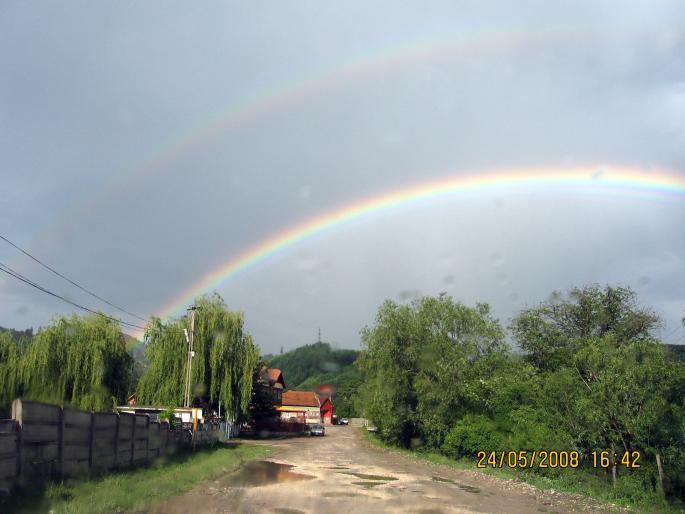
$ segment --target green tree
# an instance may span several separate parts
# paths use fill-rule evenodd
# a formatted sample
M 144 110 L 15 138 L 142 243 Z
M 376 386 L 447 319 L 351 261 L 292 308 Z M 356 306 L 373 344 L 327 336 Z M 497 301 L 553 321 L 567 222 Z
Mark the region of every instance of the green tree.
M 653 330 L 659 326 L 659 318 L 653 311 L 639 306 L 636 295 L 630 288 L 592 285 L 581 288 L 572 288 L 566 297 L 555 292 L 550 299 L 537 307 L 523 310 L 513 321 L 511 328 L 515 339 L 531 363 L 541 370 L 553 370 L 568 364 L 579 342 L 594 337 L 613 336 L 619 345 L 634 341 L 653 340 Z
M 115 404 L 123 402 L 129 389 L 133 361 L 126 348 L 124 337 L 117 322 L 101 316 L 93 315 L 81 317 L 74 315 L 70 318 L 59 317 L 35 336 L 22 356 L 19 372 L 20 389 L 25 398 L 65 403 L 86 409 L 111 410 Z
M 243 314 L 228 310 L 222 298 L 217 293 L 196 299 L 196 315 L 194 337 L 194 352 L 191 381 L 193 404 L 204 403 L 215 409 L 221 401 L 222 409 L 235 419 L 247 414 L 252 390 L 252 376 L 259 354 L 251 336 L 243 331 Z M 139 382 L 138 391 L 140 401 L 158 405 L 182 405 L 184 391 L 187 349 L 183 328 L 189 329 L 187 317 L 163 323 L 160 319 L 154 319 L 146 333 L 147 344 L 146 355 L 150 364 Z
M 6 408 L 19 393 L 19 375 L 20 355 L 18 345 L 12 337 L 9 332 L 1 331 L 0 334 L 0 408 Z
M 362 330 L 363 351 L 359 362 L 368 379 L 364 388 L 366 413 L 378 426 L 381 434 L 386 440 L 405 446 L 427 445 L 436 448 L 441 446 L 448 431 L 461 416 L 482 401 L 474 382 L 502 363 L 508 349 L 504 341 L 504 332 L 498 321 L 493 318 L 486 304 L 469 307 L 454 301 L 445 294 L 435 298 L 429 297 L 418 299 L 407 305 L 400 305 L 388 300 L 379 309 L 374 326 Z

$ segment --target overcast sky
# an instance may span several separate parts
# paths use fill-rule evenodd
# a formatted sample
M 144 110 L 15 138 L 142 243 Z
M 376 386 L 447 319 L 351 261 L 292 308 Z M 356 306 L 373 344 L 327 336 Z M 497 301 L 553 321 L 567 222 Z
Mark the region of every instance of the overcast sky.
M 0 4 L 0 233 L 105 298 L 147 317 L 220 264 L 269 236 L 321 212 L 391 190 L 475 170 L 546 166 L 553 169 L 580 164 L 672 169 L 685 178 L 685 11 L 682 2 L 454 2 L 289 2 L 33 2 L 5 0 Z M 265 353 L 314 341 L 319 326 L 324 339 L 345 347 L 359 347 L 359 328 L 371 323 L 381 301 L 445 292 L 466 303 L 488 302 L 505 325 L 519 309 L 539 303 L 555 290 L 592 283 L 629 285 L 665 319 L 661 335 L 667 342 L 685 343 L 685 333 L 679 322 L 685 312 L 685 197 L 630 194 L 595 194 L 551 188 L 496 189 L 403 206 L 360 219 L 301 242 L 252 267 L 218 288 L 231 308 L 245 312 L 247 328 Z M 0 279 L 0 326 L 37 327 L 72 308 L 4 275 Z M 0 261 L 69 299 L 112 314 L 118 313 L 50 274 L 0 240 Z

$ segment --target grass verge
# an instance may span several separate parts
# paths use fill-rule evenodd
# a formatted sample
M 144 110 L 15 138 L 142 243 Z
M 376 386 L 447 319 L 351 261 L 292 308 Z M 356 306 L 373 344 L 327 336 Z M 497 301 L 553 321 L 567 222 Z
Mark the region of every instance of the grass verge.
M 95 478 L 72 480 L 48 485 L 39 491 L 35 489 L 20 491 L 0 503 L 0 512 L 30 513 L 49 512 L 56 514 L 105 513 L 128 511 L 141 511 L 153 504 L 187 491 L 201 482 L 235 470 L 244 462 L 267 455 L 271 450 L 264 445 L 236 444 L 207 448 L 194 452 L 183 452 L 167 459 L 159 459 L 151 467 L 119 472 Z
M 505 479 L 522 481 L 541 490 L 552 490 L 581 495 L 605 504 L 638 513 L 685 513 L 684 505 L 666 503 L 657 493 L 638 489 L 636 484 L 629 481 L 619 482 L 619 487 L 613 488 L 611 484 L 600 479 L 590 471 L 582 469 L 573 469 L 559 470 L 546 476 L 528 470 L 476 468 L 474 460 L 465 458 L 456 460 L 436 452 L 416 451 L 396 447 L 385 443 L 375 434 L 362 428 L 365 438 L 372 446 L 459 470 L 465 470 Z

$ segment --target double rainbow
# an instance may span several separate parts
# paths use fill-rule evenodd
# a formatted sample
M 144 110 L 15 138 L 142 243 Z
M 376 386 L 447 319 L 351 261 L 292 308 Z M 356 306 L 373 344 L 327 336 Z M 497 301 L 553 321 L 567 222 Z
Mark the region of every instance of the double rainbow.
M 504 169 L 490 172 L 464 173 L 430 182 L 417 184 L 353 202 L 325 212 L 279 231 L 263 239 L 239 254 L 233 256 L 213 270 L 203 276 L 158 311 L 158 316 L 162 318 L 179 314 L 198 296 L 219 287 L 225 282 L 269 257 L 284 251 L 294 245 L 320 233 L 359 218 L 372 215 L 396 207 L 425 202 L 443 197 L 499 190 L 505 191 L 551 189 L 562 192 L 587 193 L 621 193 L 676 196 L 685 198 L 685 174 L 668 171 L 647 171 L 635 168 L 611 166 L 582 166 L 569 168 Z

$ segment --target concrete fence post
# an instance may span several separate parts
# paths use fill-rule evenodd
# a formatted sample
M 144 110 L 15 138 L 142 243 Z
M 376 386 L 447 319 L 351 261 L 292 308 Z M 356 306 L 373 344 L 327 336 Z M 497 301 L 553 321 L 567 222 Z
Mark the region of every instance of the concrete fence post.
M 118 464 L 119 438 L 119 421 L 120 417 L 118 411 L 116 414 L 115 433 L 114 446 L 114 450 L 113 469 L 116 469 Z
M 145 441 L 145 445 L 146 451 L 145 460 L 146 464 L 150 462 L 150 453 L 149 449 L 150 445 L 150 416 L 148 415 L 146 420 Z
M 131 448 L 131 452 L 129 464 L 132 467 L 134 463 L 135 451 L 135 446 L 136 424 L 136 418 L 135 413 L 132 418 L 131 440 L 130 444 Z
M 16 457 L 17 455 L 16 470 L 17 475 L 16 479 L 16 483 L 21 483 L 22 465 L 22 458 L 23 436 L 23 427 L 15 421 L 15 429 L 17 430 L 16 447 Z
M 89 453 L 88 470 L 90 474 L 93 468 L 94 454 L 94 447 L 95 439 L 94 435 L 95 431 L 95 415 L 94 411 L 90 411 L 90 419 L 89 442 Z
M 58 451 L 57 474 L 59 479 L 62 480 L 64 477 L 64 449 L 65 427 L 65 420 L 64 411 L 63 407 L 60 407 L 59 414 L 59 422 L 58 445 Z

